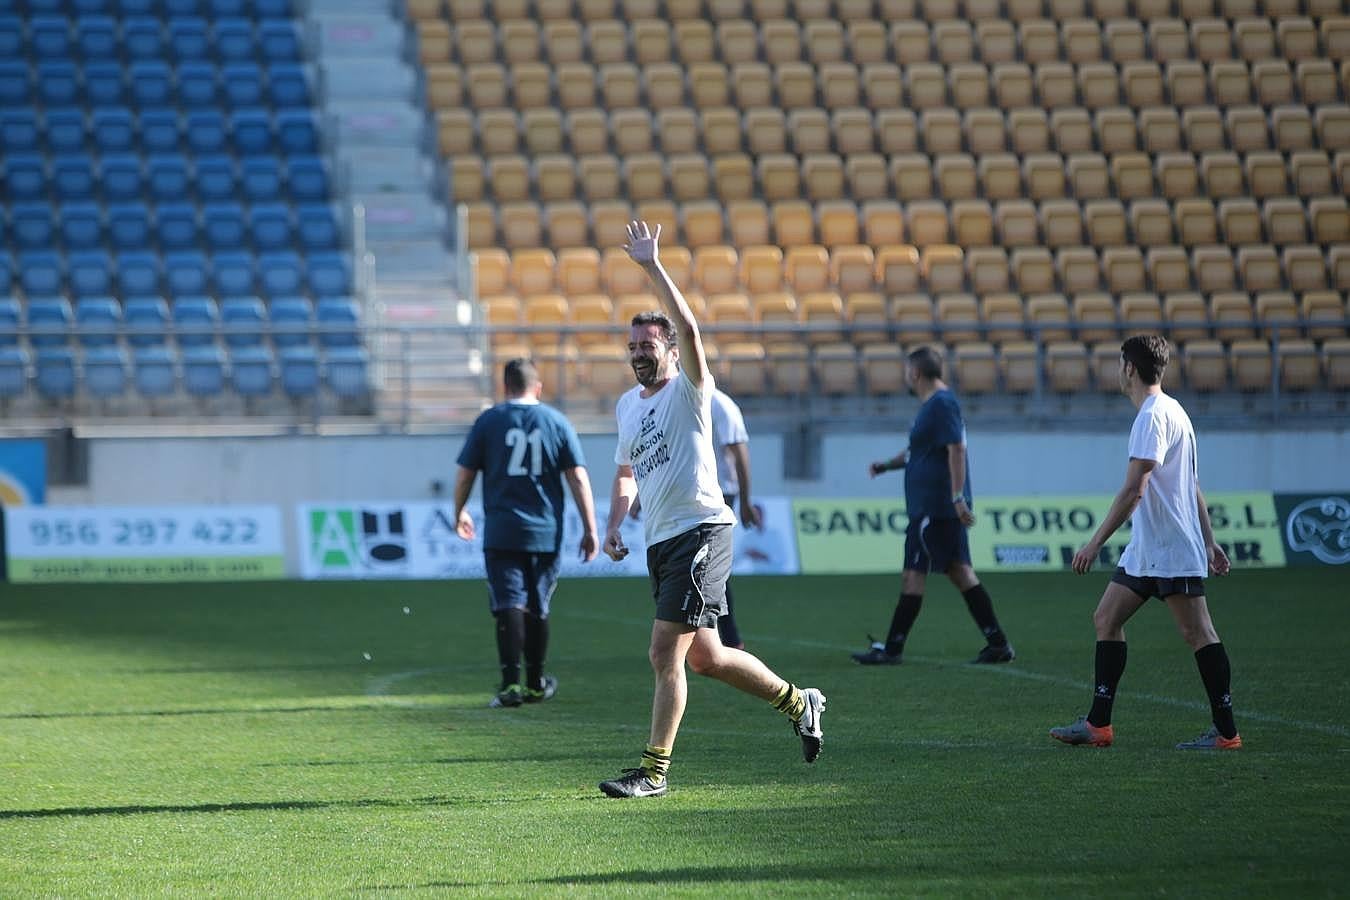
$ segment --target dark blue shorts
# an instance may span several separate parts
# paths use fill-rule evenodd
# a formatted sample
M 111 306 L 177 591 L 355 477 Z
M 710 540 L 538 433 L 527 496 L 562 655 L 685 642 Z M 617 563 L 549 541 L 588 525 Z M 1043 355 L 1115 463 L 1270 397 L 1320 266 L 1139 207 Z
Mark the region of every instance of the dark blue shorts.
M 1120 584 L 1145 600 L 1155 597 L 1161 601 L 1176 594 L 1191 597 L 1205 596 L 1205 578 L 1198 576 L 1187 576 L 1172 578 L 1142 577 L 1129 575 L 1122 567 L 1117 567 L 1111 579 L 1113 583 Z
M 946 518 L 934 519 L 925 517 L 920 519 L 910 519 L 906 533 L 903 569 L 912 571 L 946 573 L 953 564 L 959 563 L 970 564 L 971 560 L 967 531 L 958 518 Z
M 558 553 L 539 553 L 486 549 L 484 553 L 489 591 L 490 607 L 493 613 L 510 608 L 528 609 L 541 617 L 548 617 L 551 597 L 556 587 L 560 569 L 560 557 Z

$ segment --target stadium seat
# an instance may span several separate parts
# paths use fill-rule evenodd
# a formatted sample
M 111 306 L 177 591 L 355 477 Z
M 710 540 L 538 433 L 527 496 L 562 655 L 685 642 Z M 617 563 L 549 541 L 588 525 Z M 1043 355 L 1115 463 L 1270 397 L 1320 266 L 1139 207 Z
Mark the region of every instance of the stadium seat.
M 182 354 L 182 379 L 183 385 L 188 394 L 198 397 L 206 397 L 217 396 L 223 392 L 225 377 L 225 356 L 222 350 L 214 344 L 204 344 L 185 347 Z
M 198 155 L 194 163 L 194 181 L 198 197 L 206 203 L 219 204 L 229 203 L 232 209 L 229 217 L 235 222 L 231 229 L 232 234 L 226 243 L 236 247 L 242 242 L 242 210 L 234 203 L 237 192 L 234 162 L 228 156 L 216 155 Z M 212 240 L 209 220 L 213 209 L 209 207 L 205 210 L 208 221 L 207 236 L 208 242 Z M 224 210 L 217 206 L 217 215 Z
M 67 347 L 46 346 L 38 348 L 35 355 L 35 372 L 34 381 L 39 394 L 49 400 L 57 400 L 73 398 L 76 390 L 75 358 L 73 350 Z
M 169 316 L 168 306 L 162 298 L 147 296 L 127 297 L 123 304 L 123 319 L 127 335 L 127 342 L 136 347 L 160 346 L 165 342 Z
M 334 297 L 321 297 L 316 304 L 316 320 L 319 331 L 319 343 L 325 347 L 356 346 L 359 342 L 359 327 L 360 317 L 355 302 L 348 298 Z
M 82 383 L 92 396 L 102 398 L 116 397 L 124 394 L 127 386 L 127 376 L 129 363 L 126 351 L 122 347 L 114 346 L 91 347 L 85 351 L 82 363 Z
M 55 157 L 52 161 L 52 183 L 57 199 L 65 203 L 92 200 L 96 183 L 93 164 L 89 156 L 82 154 L 73 154 Z
M 0 346 L 0 397 L 6 400 L 21 396 L 26 393 L 30 360 L 30 355 L 26 349 L 16 346 Z
M 323 358 L 323 381 L 336 396 L 346 398 L 360 398 L 368 396 L 370 389 L 368 378 L 369 356 L 365 348 L 355 347 L 336 347 L 326 351 Z
M 267 396 L 271 393 L 273 382 L 273 355 L 270 349 L 260 343 L 241 346 L 233 346 L 229 353 L 230 382 L 235 392 L 246 398 Z
M 30 299 L 37 296 L 48 296 L 61 293 L 64 286 L 64 265 L 61 255 L 52 251 L 30 251 L 18 254 L 16 270 L 20 276 L 20 283 L 24 292 Z
M 68 256 L 66 262 L 68 284 L 72 295 L 79 297 L 110 294 L 113 289 L 112 264 L 107 254 L 101 250 L 72 253 Z

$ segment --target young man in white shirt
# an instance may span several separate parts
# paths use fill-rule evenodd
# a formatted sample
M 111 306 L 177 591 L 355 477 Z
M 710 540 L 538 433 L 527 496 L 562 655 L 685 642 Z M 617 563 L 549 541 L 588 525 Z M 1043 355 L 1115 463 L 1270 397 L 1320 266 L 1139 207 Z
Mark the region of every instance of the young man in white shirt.
M 628 345 L 629 360 L 639 384 L 619 398 L 616 413 L 619 435 L 615 459 L 617 467 L 603 551 L 617 562 L 628 555 L 619 529 L 641 489 L 648 567 L 656 609 L 648 655 L 655 675 L 650 739 L 638 766 L 599 786 L 610 797 L 645 797 L 665 795 L 671 754 L 687 697 L 685 662 L 695 673 L 712 677 L 764 700 L 786 715 L 801 739 L 805 761 L 814 763 L 822 746 L 821 718 L 827 699 L 815 688 L 800 689 L 778 676 L 753 655 L 721 644 L 716 631 L 717 620 L 725 610 L 725 588 L 732 561 L 731 533 L 735 518 L 719 490 L 711 431 L 714 381 L 709 371 L 697 323 L 658 257 L 659 225 L 653 234 L 645 222 L 629 223 L 627 252 L 649 275 L 664 312 L 641 313 L 632 319 Z
M 1178 402 L 1161 390 L 1161 381 L 1170 356 L 1167 342 L 1161 336 L 1131 336 L 1122 346 L 1121 388 L 1138 409 L 1129 440 L 1126 480 L 1097 531 L 1071 562 L 1075 573 L 1085 574 L 1099 555 L 1103 544 L 1130 518 L 1133 534 L 1093 616 L 1097 636 L 1093 703 L 1087 715 L 1068 725 L 1051 729 L 1050 736 L 1067 744 L 1106 747 L 1113 743 L 1112 704 L 1126 662 L 1125 623 L 1153 596 L 1165 601 L 1185 641 L 1191 646 L 1210 702 L 1213 726 L 1198 738 L 1178 744 L 1177 749 L 1233 750 L 1243 746 L 1233 718 L 1230 690 L 1231 671 L 1228 656 L 1216 632 L 1206 604 L 1204 578 L 1207 573 L 1226 574 L 1231 566 L 1224 550 L 1215 542 L 1205 501 L 1199 487 L 1195 434 L 1188 416 Z
M 759 511 L 755 506 L 751 495 L 749 437 L 742 411 L 731 397 L 719 388 L 712 392 L 712 434 L 717 466 L 717 475 L 725 504 L 734 510 L 738 510 L 741 524 L 748 528 L 756 528 L 762 524 Z M 729 582 L 726 588 L 726 613 L 719 618 L 717 628 L 724 645 L 744 650 L 744 645 L 735 616 L 733 593 Z

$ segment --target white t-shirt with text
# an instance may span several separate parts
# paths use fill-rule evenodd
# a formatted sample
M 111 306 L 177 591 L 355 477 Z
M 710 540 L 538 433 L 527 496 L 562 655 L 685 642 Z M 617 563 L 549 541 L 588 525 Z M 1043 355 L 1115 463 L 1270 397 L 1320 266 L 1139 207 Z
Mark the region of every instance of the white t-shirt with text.
M 739 494 L 739 483 L 734 458 L 727 448 L 731 445 L 748 443 L 749 437 L 742 412 L 737 404 L 723 390 L 715 389 L 712 394 L 712 437 L 716 455 L 717 473 L 722 493 L 728 496 Z
M 1174 578 L 1207 575 L 1208 559 L 1197 507 L 1198 460 L 1195 435 L 1191 421 L 1183 408 L 1173 397 L 1161 393 L 1148 397 L 1141 405 L 1131 431 L 1128 448 L 1128 457 L 1157 462 L 1132 517 L 1132 535 L 1119 563 L 1127 574 L 1138 577 Z

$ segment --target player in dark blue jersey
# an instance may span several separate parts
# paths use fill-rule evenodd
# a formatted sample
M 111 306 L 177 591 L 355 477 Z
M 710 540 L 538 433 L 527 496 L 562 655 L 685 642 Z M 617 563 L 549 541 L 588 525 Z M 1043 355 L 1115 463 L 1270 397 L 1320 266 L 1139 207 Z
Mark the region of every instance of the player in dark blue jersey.
M 868 651 L 852 655 L 862 665 L 894 665 L 900 662 L 907 637 L 920 611 L 928 572 L 944 572 L 962 594 L 971 615 L 987 640 L 973 663 L 999 663 L 1012 661 L 1015 655 L 994 614 L 991 599 L 972 568 L 966 529 L 975 523 L 966 454 L 966 434 L 960 406 L 953 392 L 942 379 L 942 359 L 934 349 L 923 347 L 911 353 L 906 362 L 906 380 L 921 402 L 910 433 L 908 449 L 891 459 L 870 464 L 871 477 L 899 468 L 905 469 L 905 497 L 909 522 L 905 542 L 901 593 L 885 643 L 874 642 Z
M 563 414 L 539 400 L 542 385 L 535 365 L 524 358 L 508 361 L 503 376 L 506 400 L 478 415 L 458 458 L 459 469 L 455 489 L 457 532 L 465 541 L 475 538 L 476 527 L 465 507 L 479 471 L 483 473 L 484 551 L 491 610 L 496 620 L 496 636 L 502 676 L 501 688 L 489 705 L 507 707 L 550 699 L 556 691 L 557 679 L 543 672 L 547 648 L 549 606 L 559 573 L 564 508 L 563 481 L 567 482 L 584 524 L 579 553 L 587 563 L 599 552 L 593 497 L 578 434 Z M 525 657 L 526 679 L 522 686 L 520 675 L 521 652 Z

